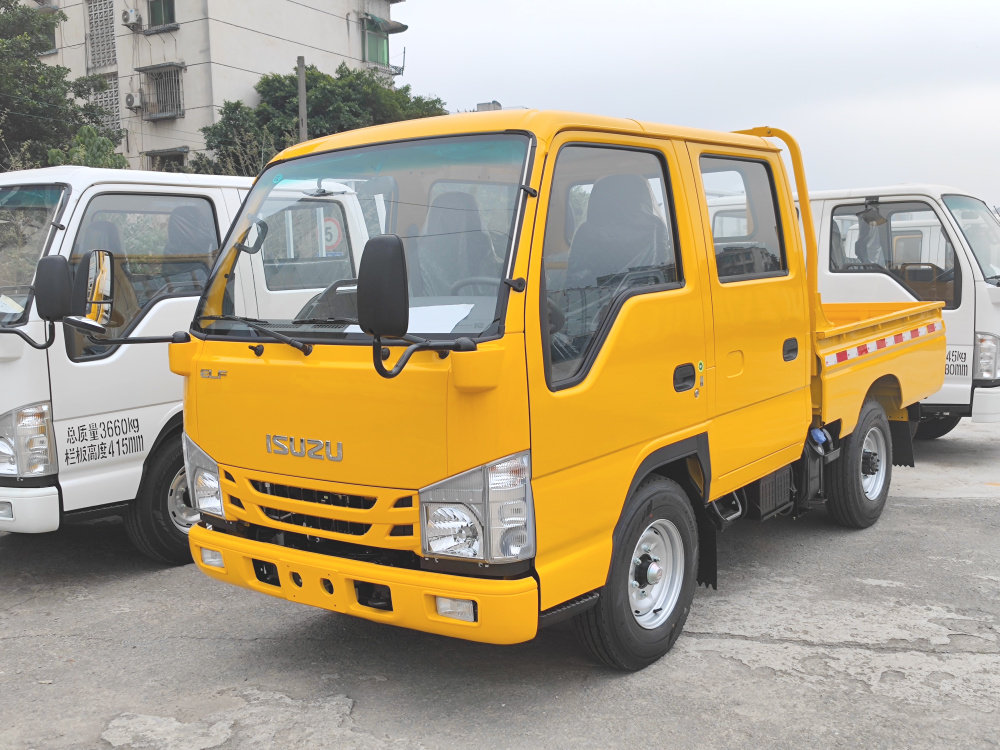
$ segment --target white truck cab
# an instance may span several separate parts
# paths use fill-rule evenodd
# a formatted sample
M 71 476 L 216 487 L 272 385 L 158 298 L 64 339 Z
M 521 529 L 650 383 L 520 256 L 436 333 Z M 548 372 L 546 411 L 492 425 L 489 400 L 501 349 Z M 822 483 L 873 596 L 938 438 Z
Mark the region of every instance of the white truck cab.
M 220 242 L 251 184 L 251 179 L 67 166 L 0 174 L 0 525 L 0 532 L 38 533 L 56 530 L 64 520 L 103 513 L 124 515 L 129 536 L 140 551 L 166 563 L 190 561 L 185 531 L 198 519 L 187 500 L 180 443 L 182 380 L 168 370 L 166 345 L 98 343 L 69 326 L 46 324 L 39 315 L 32 288 L 37 263 L 43 256 L 65 256 L 72 271 L 90 249 L 112 252 L 116 311 L 107 324 L 111 336 L 163 336 L 189 327 L 195 304 L 211 272 Z
M 961 190 L 937 185 L 916 184 L 811 193 L 811 201 L 819 239 L 819 288 L 825 302 L 943 300 L 947 343 L 944 387 L 921 403 L 921 422 L 915 437 L 929 439 L 945 435 L 965 416 L 981 422 L 1000 421 L 1000 372 L 997 365 L 1000 346 L 1000 224 L 995 213 L 981 200 Z

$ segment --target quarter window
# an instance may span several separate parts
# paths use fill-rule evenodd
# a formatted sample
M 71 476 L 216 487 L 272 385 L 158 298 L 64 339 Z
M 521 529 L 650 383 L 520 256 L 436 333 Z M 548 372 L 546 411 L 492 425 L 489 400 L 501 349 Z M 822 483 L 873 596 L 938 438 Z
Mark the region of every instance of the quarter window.
M 546 372 L 551 383 L 576 378 L 604 339 L 598 333 L 612 321 L 624 300 L 633 295 L 660 289 L 681 280 L 665 170 L 661 157 L 651 152 L 582 145 L 565 146 L 558 155 L 553 177 L 543 251 L 546 297 L 542 316 L 548 356 Z
M 125 335 L 156 302 L 167 297 L 200 295 L 218 249 L 219 238 L 211 202 L 201 197 L 123 194 L 105 194 L 95 197 L 88 205 L 79 229 L 70 258 L 71 267 L 76 269 L 84 255 L 90 250 L 108 250 L 114 255 L 115 306 L 108 327 L 108 336 L 115 338 Z M 72 359 L 94 358 L 109 353 L 111 346 L 91 343 L 83 333 L 67 327 L 67 350 Z
M 702 156 L 700 160 L 701 175 L 708 205 L 718 277 L 723 284 L 747 279 L 787 274 L 787 265 L 776 204 L 773 177 L 767 164 L 759 161 L 715 156 Z
M 883 203 L 873 199 L 862 203 L 839 205 L 833 211 L 830 232 L 829 269 L 835 273 L 872 273 L 887 274 L 906 288 L 917 299 L 930 301 L 945 300 L 947 309 L 957 307 L 960 297 L 960 269 L 956 262 L 954 248 L 936 214 L 928 204 L 919 201 Z

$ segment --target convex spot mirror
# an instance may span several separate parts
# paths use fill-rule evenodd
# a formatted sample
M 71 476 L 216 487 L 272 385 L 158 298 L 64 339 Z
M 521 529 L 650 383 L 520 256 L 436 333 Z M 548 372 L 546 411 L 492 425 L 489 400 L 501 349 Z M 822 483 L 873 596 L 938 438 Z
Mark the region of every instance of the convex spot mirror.
M 104 333 L 111 319 L 114 299 L 114 256 L 110 251 L 94 250 L 86 253 L 82 258 L 73 281 L 72 302 L 72 314 L 64 319 L 66 324 L 90 333 Z
M 268 232 L 268 225 L 263 219 L 256 219 L 236 243 L 236 246 L 239 251 L 249 254 L 255 254 L 260 251 Z

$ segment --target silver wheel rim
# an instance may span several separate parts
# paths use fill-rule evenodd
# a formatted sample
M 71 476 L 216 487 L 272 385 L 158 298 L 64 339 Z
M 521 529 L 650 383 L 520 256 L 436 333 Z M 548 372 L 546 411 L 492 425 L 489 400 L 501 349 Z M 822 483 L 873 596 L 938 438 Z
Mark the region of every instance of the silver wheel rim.
M 192 507 L 189 502 L 185 471 L 183 467 L 174 477 L 167 491 L 166 506 L 171 520 L 175 527 L 183 533 L 187 534 L 189 530 L 199 519 L 199 512 Z
M 885 436 L 878 427 L 873 427 L 866 433 L 862 446 L 861 464 L 859 468 L 862 490 L 869 501 L 877 501 L 880 497 L 884 488 L 887 470 L 886 460 L 888 451 Z
M 636 623 L 644 629 L 655 629 L 664 623 L 672 613 L 680 596 L 684 575 L 684 544 L 678 528 L 668 520 L 658 519 L 647 526 L 641 535 L 633 552 L 626 583 L 629 594 L 629 604 Z

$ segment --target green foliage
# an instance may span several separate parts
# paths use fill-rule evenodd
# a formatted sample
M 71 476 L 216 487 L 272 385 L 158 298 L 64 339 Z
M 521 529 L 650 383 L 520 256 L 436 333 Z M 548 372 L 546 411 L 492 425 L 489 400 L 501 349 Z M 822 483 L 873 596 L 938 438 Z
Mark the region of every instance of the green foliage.
M 65 164 L 86 166 L 124 169 L 128 167 L 127 159 L 122 155 L 115 152 L 115 143 L 110 139 L 99 134 L 96 128 L 90 125 L 83 125 L 74 137 L 72 145 L 65 150 L 61 149 L 48 149 L 48 165 L 56 166 Z
M 98 76 L 67 80 L 69 71 L 66 67 L 46 65 L 38 56 L 51 48 L 53 30 L 58 22 L 67 19 L 61 12 L 43 13 L 16 0 L 0 0 L 0 99 L 0 171 L 46 164 L 48 149 L 63 147 L 82 125 L 89 124 L 99 127 L 103 109 L 92 103 L 80 103 L 76 100 L 87 100 L 107 84 Z
M 203 129 L 207 148 L 214 152 L 214 159 L 200 154 L 191 163 L 193 170 L 224 174 L 256 175 L 274 154 L 298 141 L 298 86 L 296 74 L 267 74 L 254 86 L 262 101 L 254 109 L 239 102 L 226 102 L 221 110 L 219 122 Z M 306 67 L 307 114 L 309 133 L 313 137 L 379 124 L 445 114 L 442 99 L 413 96 L 409 86 L 394 88 L 391 78 L 373 70 L 356 70 L 342 64 L 333 76 L 320 71 L 314 66 Z

